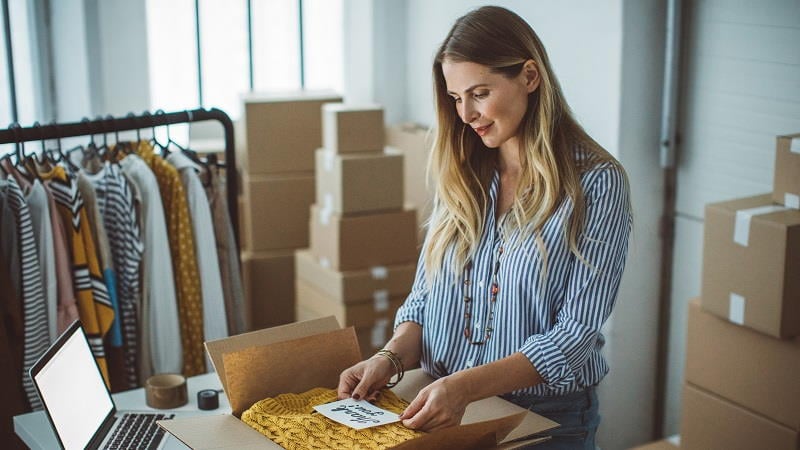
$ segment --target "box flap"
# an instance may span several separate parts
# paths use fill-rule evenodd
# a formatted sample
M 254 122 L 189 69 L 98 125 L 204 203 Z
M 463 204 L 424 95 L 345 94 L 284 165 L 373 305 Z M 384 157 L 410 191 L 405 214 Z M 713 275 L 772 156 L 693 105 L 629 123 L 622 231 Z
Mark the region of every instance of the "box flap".
M 158 425 L 173 435 L 187 446 L 196 450 L 225 449 L 236 450 L 279 449 L 283 448 L 271 441 L 254 429 L 232 416 L 225 413 L 225 415 L 219 415 L 199 416 L 158 421 Z
M 300 393 L 316 387 L 337 388 L 340 372 L 361 361 L 361 356 L 355 330 L 351 327 L 286 341 L 254 346 L 238 351 L 223 353 L 223 361 L 227 382 L 226 392 L 234 415 L 239 418 L 242 413 L 258 401 L 284 393 Z
M 559 426 L 559 424 L 498 397 L 491 397 L 469 404 L 462 419 L 462 425 L 470 424 L 514 415 L 520 413 L 525 412 L 519 425 L 514 428 L 498 441 L 503 443 L 523 439 L 528 437 Z M 412 401 L 418 392 L 424 387 L 432 382 L 433 378 L 425 373 L 420 368 L 406 372 L 402 382 L 392 389 L 395 394 L 408 401 Z
M 524 411 L 513 415 L 492 420 L 447 428 L 433 433 L 427 434 L 393 447 L 399 450 L 424 449 L 451 450 L 463 450 L 492 448 L 512 429 L 519 425 L 525 413 Z
M 228 389 L 223 362 L 223 354 L 245 349 L 257 345 L 265 345 L 278 342 L 295 339 L 320 333 L 340 329 L 339 324 L 333 316 L 324 318 L 295 323 L 246 333 L 218 340 L 205 342 L 206 350 L 218 375 L 224 390 L 227 394 Z

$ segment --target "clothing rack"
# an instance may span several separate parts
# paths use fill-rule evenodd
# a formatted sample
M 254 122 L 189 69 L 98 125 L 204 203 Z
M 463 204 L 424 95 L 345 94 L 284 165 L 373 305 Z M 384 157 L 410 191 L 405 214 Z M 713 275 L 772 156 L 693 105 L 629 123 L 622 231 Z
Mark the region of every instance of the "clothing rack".
M 103 135 L 125 131 L 139 130 L 177 124 L 215 120 L 221 123 L 224 129 L 225 141 L 226 186 L 228 207 L 236 243 L 236 254 L 239 255 L 238 198 L 237 200 L 238 189 L 236 169 L 233 122 L 225 112 L 217 108 L 188 110 L 166 113 L 160 110 L 153 114 L 146 112 L 140 115 L 129 114 L 125 117 L 117 117 L 109 116 L 92 120 L 85 119 L 80 122 L 37 125 L 30 127 L 19 127 L 14 124 L 8 129 L 0 129 L 0 144 L 22 143 L 85 136 Z

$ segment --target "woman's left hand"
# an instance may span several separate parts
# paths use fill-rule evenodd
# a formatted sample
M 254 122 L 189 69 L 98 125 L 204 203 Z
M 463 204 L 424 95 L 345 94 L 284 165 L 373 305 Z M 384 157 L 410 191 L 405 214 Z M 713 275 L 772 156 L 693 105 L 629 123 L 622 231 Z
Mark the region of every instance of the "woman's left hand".
M 444 377 L 435 381 L 420 391 L 416 397 L 400 416 L 403 425 L 409 428 L 430 432 L 460 424 L 462 418 L 469 400 L 467 399 L 463 390 L 457 388 L 449 377 Z

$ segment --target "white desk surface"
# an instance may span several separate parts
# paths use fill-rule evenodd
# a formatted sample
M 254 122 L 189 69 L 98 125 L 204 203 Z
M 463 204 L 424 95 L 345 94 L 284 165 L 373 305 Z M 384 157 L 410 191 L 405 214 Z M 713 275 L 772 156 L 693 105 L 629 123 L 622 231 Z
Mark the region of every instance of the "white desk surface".
M 189 402 L 182 407 L 170 410 L 160 410 L 152 408 L 146 405 L 144 388 L 136 389 L 113 394 L 112 397 L 118 411 L 178 412 L 184 415 L 209 415 L 230 413 L 231 409 L 227 397 L 221 392 L 219 396 L 219 408 L 207 411 L 199 410 L 197 406 L 197 392 L 204 389 L 222 389 L 216 373 L 209 373 L 189 378 L 187 384 Z M 35 450 L 48 450 L 60 448 L 56 436 L 44 411 L 38 411 L 17 416 L 13 418 L 15 432 L 28 447 Z M 163 450 L 184 450 L 189 448 L 167 432 L 168 437 Z

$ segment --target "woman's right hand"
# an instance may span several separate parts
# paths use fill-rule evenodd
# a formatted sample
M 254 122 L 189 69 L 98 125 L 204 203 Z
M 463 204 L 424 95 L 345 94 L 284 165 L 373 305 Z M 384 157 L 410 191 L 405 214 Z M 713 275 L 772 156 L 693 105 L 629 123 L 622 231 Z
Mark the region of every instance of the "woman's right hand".
M 356 400 L 365 399 L 370 400 L 374 400 L 379 390 L 389 383 L 391 377 L 395 375 L 395 368 L 391 361 L 387 358 L 379 355 L 376 355 L 366 360 L 361 362 L 345 370 L 341 373 L 338 387 L 338 399 L 352 398 Z

